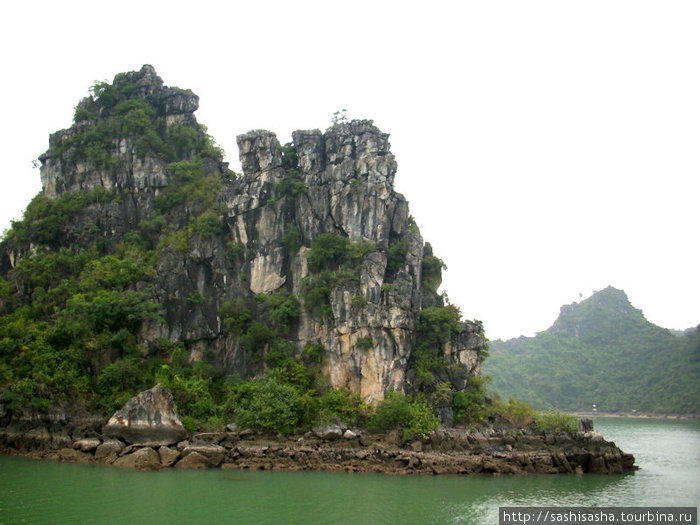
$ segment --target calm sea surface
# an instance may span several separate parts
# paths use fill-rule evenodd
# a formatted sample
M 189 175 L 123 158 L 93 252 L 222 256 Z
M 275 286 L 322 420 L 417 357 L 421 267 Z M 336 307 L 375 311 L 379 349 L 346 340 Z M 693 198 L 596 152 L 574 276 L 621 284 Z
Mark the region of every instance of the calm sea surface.
M 498 523 L 498 506 L 698 506 L 700 502 L 700 422 L 644 419 L 600 418 L 595 420 L 596 428 L 626 451 L 634 454 L 642 470 L 631 474 L 616 476 L 537 475 L 518 477 L 402 476 L 301 472 L 191 471 L 133 472 L 112 467 L 70 464 L 0 456 L 0 524 L 29 523 L 110 524 L 207 523 L 246 524 L 493 524 Z

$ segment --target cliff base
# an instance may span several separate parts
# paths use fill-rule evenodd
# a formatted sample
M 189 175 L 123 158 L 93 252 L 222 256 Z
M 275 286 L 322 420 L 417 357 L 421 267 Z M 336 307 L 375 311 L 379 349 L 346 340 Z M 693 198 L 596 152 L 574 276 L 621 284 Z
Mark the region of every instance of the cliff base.
M 171 467 L 197 469 L 212 468 L 266 470 L 302 470 L 368 472 L 392 474 L 543 474 L 572 473 L 619 474 L 636 469 L 634 457 L 621 451 L 614 443 L 604 440 L 600 433 L 579 431 L 570 433 L 538 434 L 521 430 L 505 431 L 486 429 L 477 432 L 456 428 L 435 430 L 428 439 L 402 443 L 397 432 L 378 434 L 335 426 L 330 426 L 300 435 L 272 436 L 257 434 L 244 430 L 199 434 L 170 446 L 143 446 L 101 436 L 96 429 L 77 439 L 66 439 L 70 433 L 61 430 L 62 440 L 56 439 L 48 429 L 28 434 L 15 432 L 6 427 L 0 430 L 0 453 L 71 462 L 108 464 L 140 470 L 158 470 Z

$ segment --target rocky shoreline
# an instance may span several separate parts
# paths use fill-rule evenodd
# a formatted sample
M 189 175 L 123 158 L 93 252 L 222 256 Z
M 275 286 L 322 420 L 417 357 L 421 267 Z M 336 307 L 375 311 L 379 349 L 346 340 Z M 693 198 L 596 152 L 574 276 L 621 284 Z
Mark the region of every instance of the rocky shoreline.
M 299 435 L 268 435 L 228 425 L 226 431 L 191 434 L 185 430 L 175 411 L 171 392 L 159 385 L 132 398 L 106 422 L 103 417 L 69 407 L 53 408 L 45 412 L 16 415 L 0 406 L 0 454 L 29 456 L 34 458 L 86 463 L 98 463 L 141 470 L 158 470 L 171 467 L 194 469 L 312 470 L 386 473 L 391 474 L 537 474 L 573 473 L 618 474 L 635 469 L 634 458 L 593 430 L 592 420 L 580 419 L 578 432 L 537 433 L 531 427 L 519 429 L 486 427 L 475 430 L 439 427 L 431 432 L 429 438 L 406 441 L 398 430 L 377 434 L 338 423 L 318 427 Z
M 620 474 L 636 468 L 633 455 L 624 453 L 613 443 L 605 441 L 600 433 L 579 431 L 570 433 L 540 434 L 524 430 L 500 431 L 486 428 L 478 432 L 455 428 L 436 429 L 429 439 L 400 443 L 397 432 L 378 434 L 335 426 L 325 427 L 302 435 L 274 436 L 253 433 L 245 430 L 197 434 L 171 445 L 154 445 L 131 443 L 101 435 L 96 430 L 74 429 L 72 435 L 64 425 L 54 422 L 53 427 L 41 425 L 27 432 L 16 422 L 0 429 L 0 453 L 71 462 L 104 464 L 141 470 L 158 470 L 168 468 L 208 469 L 289 470 L 368 472 L 391 474 L 544 474 L 569 473 Z
M 575 415 L 586 418 L 599 417 L 611 417 L 637 419 L 660 419 L 683 420 L 689 420 L 700 419 L 700 414 L 677 414 L 657 413 L 635 412 L 602 412 L 585 411 L 581 412 L 575 412 Z

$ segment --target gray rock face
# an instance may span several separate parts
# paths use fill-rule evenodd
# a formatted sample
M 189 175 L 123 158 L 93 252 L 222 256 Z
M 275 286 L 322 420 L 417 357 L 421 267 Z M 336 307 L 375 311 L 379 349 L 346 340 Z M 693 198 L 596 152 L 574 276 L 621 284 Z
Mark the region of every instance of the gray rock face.
M 324 133 L 317 130 L 294 132 L 292 146 L 298 158 L 297 171 L 304 190 L 296 194 L 281 191 L 286 174 L 276 136 L 268 131 L 254 131 L 238 137 L 243 176 L 231 191 L 220 196 L 227 210 L 227 222 L 235 242 L 245 247 L 246 266 L 250 290 L 255 293 L 269 293 L 285 287 L 298 295 L 309 272 L 307 261 L 308 246 L 321 234 L 334 233 L 349 237 L 353 243 L 372 242 L 377 249 L 367 254 L 361 262 L 358 281 L 337 286 L 329 293 L 331 320 L 324 319 L 305 311 L 294 335 L 300 349 L 307 343 L 321 344 L 328 352 L 325 370 L 335 388 L 348 387 L 370 402 L 381 400 L 388 389 L 404 390 L 422 300 L 421 277 L 423 241 L 416 229 L 410 227 L 408 204 L 392 187 L 397 164 L 389 148 L 388 135 L 379 131 L 370 121 L 354 121 L 334 126 Z M 484 345 L 479 326 L 466 322 L 463 333 L 445 346 L 444 353 L 449 363 L 462 368 L 464 380 L 480 372 L 478 349 Z M 394 242 L 406 243 L 406 259 L 396 268 L 388 268 L 388 248 Z M 296 228 L 303 244 L 293 253 L 279 244 L 281 239 Z M 236 363 L 244 361 L 234 346 L 228 346 L 226 361 Z M 359 339 L 372 341 L 371 347 L 358 344 Z
M 122 409 L 116 412 L 109 420 L 103 429 L 103 433 L 109 437 L 118 438 L 130 443 L 151 446 L 169 445 L 184 439 L 188 435 L 174 409 L 172 396 L 171 392 L 160 385 L 155 385 L 152 389 L 142 392 L 127 402 Z

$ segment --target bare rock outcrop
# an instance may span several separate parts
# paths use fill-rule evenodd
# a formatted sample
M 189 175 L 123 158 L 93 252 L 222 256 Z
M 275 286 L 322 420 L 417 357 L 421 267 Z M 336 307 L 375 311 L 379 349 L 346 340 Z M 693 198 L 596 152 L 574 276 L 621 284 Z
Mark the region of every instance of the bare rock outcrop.
M 123 440 L 129 443 L 135 443 L 146 446 L 166 446 L 183 440 L 188 434 L 175 411 L 171 392 L 161 385 L 156 386 L 139 394 L 128 401 L 124 406 L 112 416 L 104 427 L 103 432 L 106 436 Z

